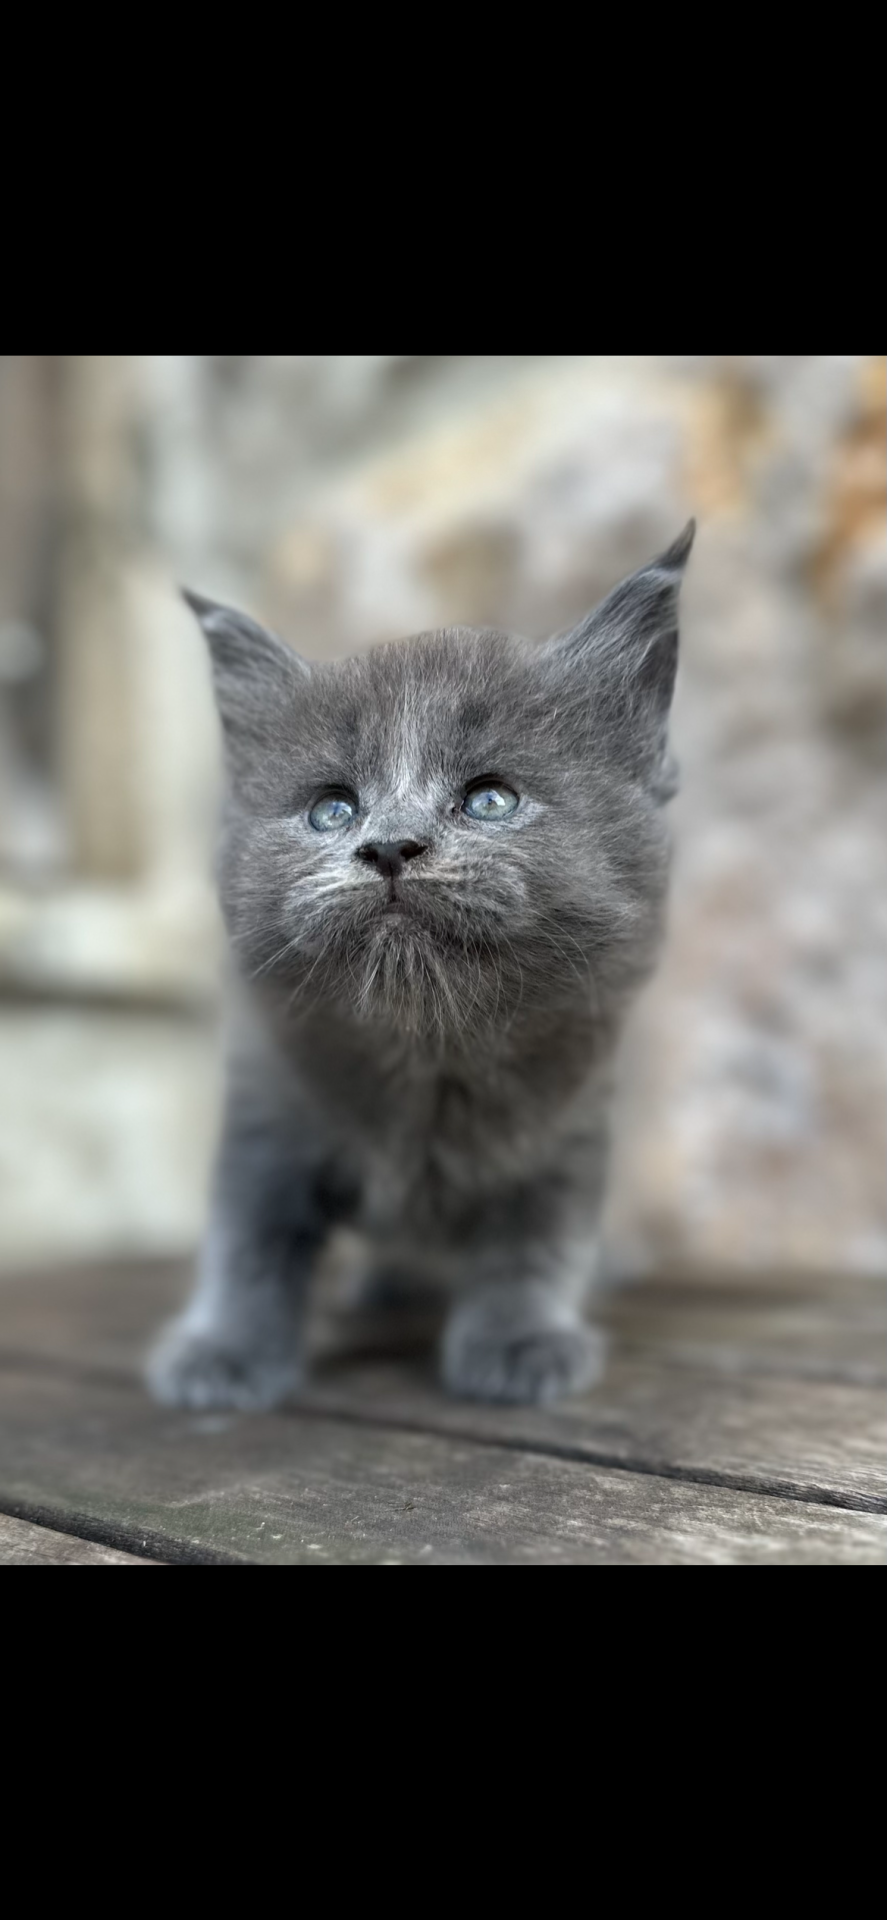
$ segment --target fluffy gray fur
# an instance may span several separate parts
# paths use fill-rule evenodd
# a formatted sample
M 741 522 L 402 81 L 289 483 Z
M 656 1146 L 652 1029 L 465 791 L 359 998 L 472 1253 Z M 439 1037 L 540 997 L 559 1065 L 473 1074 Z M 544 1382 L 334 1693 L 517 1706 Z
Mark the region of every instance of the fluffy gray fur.
M 540 1402 L 591 1383 L 602 1370 L 602 1340 L 582 1314 L 594 1277 L 605 1169 L 613 1053 L 627 1006 L 656 959 L 667 883 L 668 842 L 663 805 L 675 788 L 666 727 L 677 662 L 677 597 L 694 530 L 692 523 L 666 553 L 626 580 L 574 630 L 539 647 L 496 631 L 435 631 L 343 661 L 312 666 L 242 614 L 189 595 L 209 644 L 229 775 L 220 865 L 221 900 L 237 966 L 227 1107 L 196 1294 L 153 1354 L 150 1381 L 162 1400 L 194 1406 L 268 1407 L 298 1387 L 305 1297 L 318 1250 L 334 1223 L 348 1221 L 365 1235 L 377 1263 L 444 1280 L 454 1293 L 441 1351 L 443 1381 L 458 1396 Z M 515 813 L 489 824 L 461 811 L 467 786 L 489 775 L 521 796 Z M 307 818 L 317 794 L 332 786 L 355 793 L 360 812 L 345 830 L 318 833 Z M 393 877 L 366 858 L 367 845 L 407 842 L 419 849 Z

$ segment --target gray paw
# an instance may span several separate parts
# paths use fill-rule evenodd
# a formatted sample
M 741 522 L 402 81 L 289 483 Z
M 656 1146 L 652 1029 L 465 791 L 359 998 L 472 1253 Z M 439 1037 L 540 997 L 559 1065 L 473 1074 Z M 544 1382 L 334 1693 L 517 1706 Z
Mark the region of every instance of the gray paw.
M 301 1371 L 294 1358 L 236 1350 L 213 1340 L 212 1334 L 196 1332 L 180 1322 L 174 1322 L 161 1338 L 147 1365 L 147 1382 L 155 1397 L 165 1404 L 200 1409 L 227 1407 L 247 1411 L 267 1409 L 280 1403 L 299 1386 Z
M 447 1329 L 443 1350 L 443 1380 L 450 1391 L 459 1397 L 514 1403 L 545 1403 L 592 1386 L 603 1376 L 607 1344 L 602 1334 L 562 1309 L 547 1320 L 537 1313 L 492 1313 L 479 1302 L 459 1309 Z

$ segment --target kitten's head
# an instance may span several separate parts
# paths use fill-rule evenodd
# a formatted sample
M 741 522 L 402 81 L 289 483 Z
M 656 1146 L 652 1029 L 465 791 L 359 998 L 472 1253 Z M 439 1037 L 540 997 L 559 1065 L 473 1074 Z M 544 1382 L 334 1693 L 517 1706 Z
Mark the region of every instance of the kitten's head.
M 669 862 L 662 806 L 675 789 L 666 728 L 677 663 L 677 593 L 694 532 L 692 523 L 666 553 L 623 582 L 574 631 L 539 646 L 492 631 L 444 630 L 385 645 L 354 659 L 309 666 L 283 643 L 239 613 L 188 594 L 209 642 L 226 747 L 229 795 L 221 868 L 223 908 L 242 972 L 305 1007 L 331 1001 L 363 1018 L 399 1022 L 412 1032 L 478 1034 L 532 1009 L 558 1008 L 580 997 L 602 1007 L 644 978 L 655 950 Z

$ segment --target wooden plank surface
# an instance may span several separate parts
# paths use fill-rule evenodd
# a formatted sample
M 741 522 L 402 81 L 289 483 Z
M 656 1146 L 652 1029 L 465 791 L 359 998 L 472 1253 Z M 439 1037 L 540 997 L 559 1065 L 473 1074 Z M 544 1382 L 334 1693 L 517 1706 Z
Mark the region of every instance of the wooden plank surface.
M 660 1281 L 626 1289 L 605 1303 L 614 1348 L 606 1379 L 592 1393 L 550 1409 L 496 1408 L 450 1401 L 438 1387 L 424 1329 L 416 1320 L 343 1315 L 330 1295 L 315 1319 L 315 1364 L 300 1406 L 262 1419 L 176 1415 L 150 1406 L 137 1373 L 155 1329 L 183 1295 L 184 1267 L 144 1262 L 120 1267 L 0 1279 L 0 1351 L 5 1387 L 0 1436 L 0 1505 L 20 1526 L 78 1536 L 71 1548 L 205 1563 L 580 1564 L 877 1564 L 885 1555 L 887 1424 L 883 1391 L 887 1324 L 885 1289 L 874 1282 L 763 1282 L 748 1287 Z
M 83 1540 L 0 1513 L 0 1565 L 33 1566 L 37 1565 L 116 1566 L 134 1566 L 157 1564 L 128 1553 Z
M 615 1465 L 877 1511 L 887 1510 L 887 1399 L 879 1388 L 858 1384 L 859 1352 L 853 1358 L 850 1381 L 828 1375 L 846 1365 L 850 1328 L 840 1327 L 844 1343 L 833 1339 L 835 1299 L 788 1292 L 747 1301 L 733 1289 L 710 1298 L 705 1288 L 629 1289 L 611 1304 L 612 1355 L 606 1378 L 593 1392 L 546 1409 L 489 1407 L 452 1401 L 440 1391 L 428 1353 L 384 1354 L 405 1330 L 395 1317 L 328 1316 L 319 1324 L 319 1350 L 303 1396 L 305 1408 L 334 1416 Z M 0 1353 L 23 1364 L 82 1371 L 85 1378 L 130 1378 L 156 1328 L 181 1292 L 182 1272 L 148 1265 L 127 1271 L 21 1282 L 0 1297 Z M 883 1289 L 852 1290 L 847 1314 L 874 1361 L 879 1350 L 874 1334 L 884 1313 Z M 759 1363 L 766 1347 L 768 1317 L 774 1328 L 770 1367 Z M 746 1369 L 741 1360 L 753 1345 L 757 1359 Z M 808 1364 L 811 1347 L 820 1363 L 817 1371 Z
M 760 1278 L 746 1285 L 650 1281 L 612 1294 L 603 1315 L 624 1350 L 654 1356 L 658 1365 L 699 1368 L 718 1373 L 823 1379 L 880 1387 L 887 1386 L 887 1288 L 877 1280 L 844 1279 L 827 1282 L 821 1276 L 792 1283 Z
M 28 1377 L 18 1369 L 0 1379 L 0 1508 L 62 1527 L 64 1518 L 106 1545 L 162 1560 L 217 1564 L 459 1564 L 872 1565 L 882 1563 L 887 1547 L 887 1517 L 607 1468 L 503 1447 L 295 1413 L 243 1419 L 178 1415 L 149 1408 L 124 1387 L 93 1384 L 86 1402 L 81 1381 L 57 1376 Z
M 657 1365 L 733 1374 L 829 1379 L 873 1386 L 887 1384 L 887 1290 L 881 1281 L 818 1276 L 795 1280 L 764 1276 L 743 1281 L 650 1281 L 616 1290 L 600 1303 L 600 1316 L 618 1348 L 641 1358 L 654 1353 Z M 184 1299 L 190 1279 L 186 1263 L 143 1261 L 0 1276 L 0 1353 L 82 1361 L 91 1365 L 131 1368 L 165 1317 Z M 424 1330 L 420 1322 L 350 1316 L 344 1338 L 351 1351 L 416 1347 Z M 315 1314 L 315 1344 L 325 1352 L 342 1345 L 343 1314 L 328 1309 Z
M 882 1391 L 816 1380 L 726 1377 L 688 1370 L 679 1373 L 617 1353 L 603 1382 L 591 1392 L 547 1408 L 518 1408 L 454 1402 L 442 1393 L 431 1371 L 410 1362 L 351 1365 L 346 1359 L 320 1368 L 304 1393 L 304 1403 L 325 1413 L 558 1455 L 723 1485 L 835 1503 L 864 1510 L 887 1511 L 887 1402 Z

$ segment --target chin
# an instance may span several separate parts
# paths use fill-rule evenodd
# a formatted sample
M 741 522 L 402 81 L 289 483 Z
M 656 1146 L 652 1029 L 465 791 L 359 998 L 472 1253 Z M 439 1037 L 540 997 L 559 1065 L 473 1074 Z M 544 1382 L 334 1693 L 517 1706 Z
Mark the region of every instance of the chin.
M 442 1038 L 464 1031 L 470 1008 L 478 1003 L 481 972 L 477 958 L 471 964 L 467 952 L 456 947 L 443 929 L 433 927 L 406 902 L 394 901 L 383 906 L 371 927 L 366 929 L 357 953 L 351 952 L 345 997 L 350 1011 L 363 1021 L 382 1022 L 413 1035 Z
M 467 904 L 413 885 L 390 900 L 362 888 L 322 902 L 322 912 L 301 914 L 301 925 L 292 925 L 281 968 L 265 975 L 265 985 L 289 1014 L 322 1017 L 324 1011 L 431 1043 L 479 1044 L 511 1025 L 518 1012 L 528 1013 L 577 994 L 576 942 L 570 948 L 562 928 L 554 944 L 536 929 L 511 926 L 505 938 L 495 906 L 480 914 Z
M 382 1024 L 401 1033 L 439 1042 L 490 1028 L 497 1008 L 502 1008 L 501 970 L 496 954 L 466 922 L 454 927 L 451 916 L 437 912 L 428 898 L 399 898 L 389 901 L 360 901 L 360 911 L 329 913 L 323 933 L 299 964 L 293 1003 L 318 1014 L 325 1004 L 362 1023 Z

